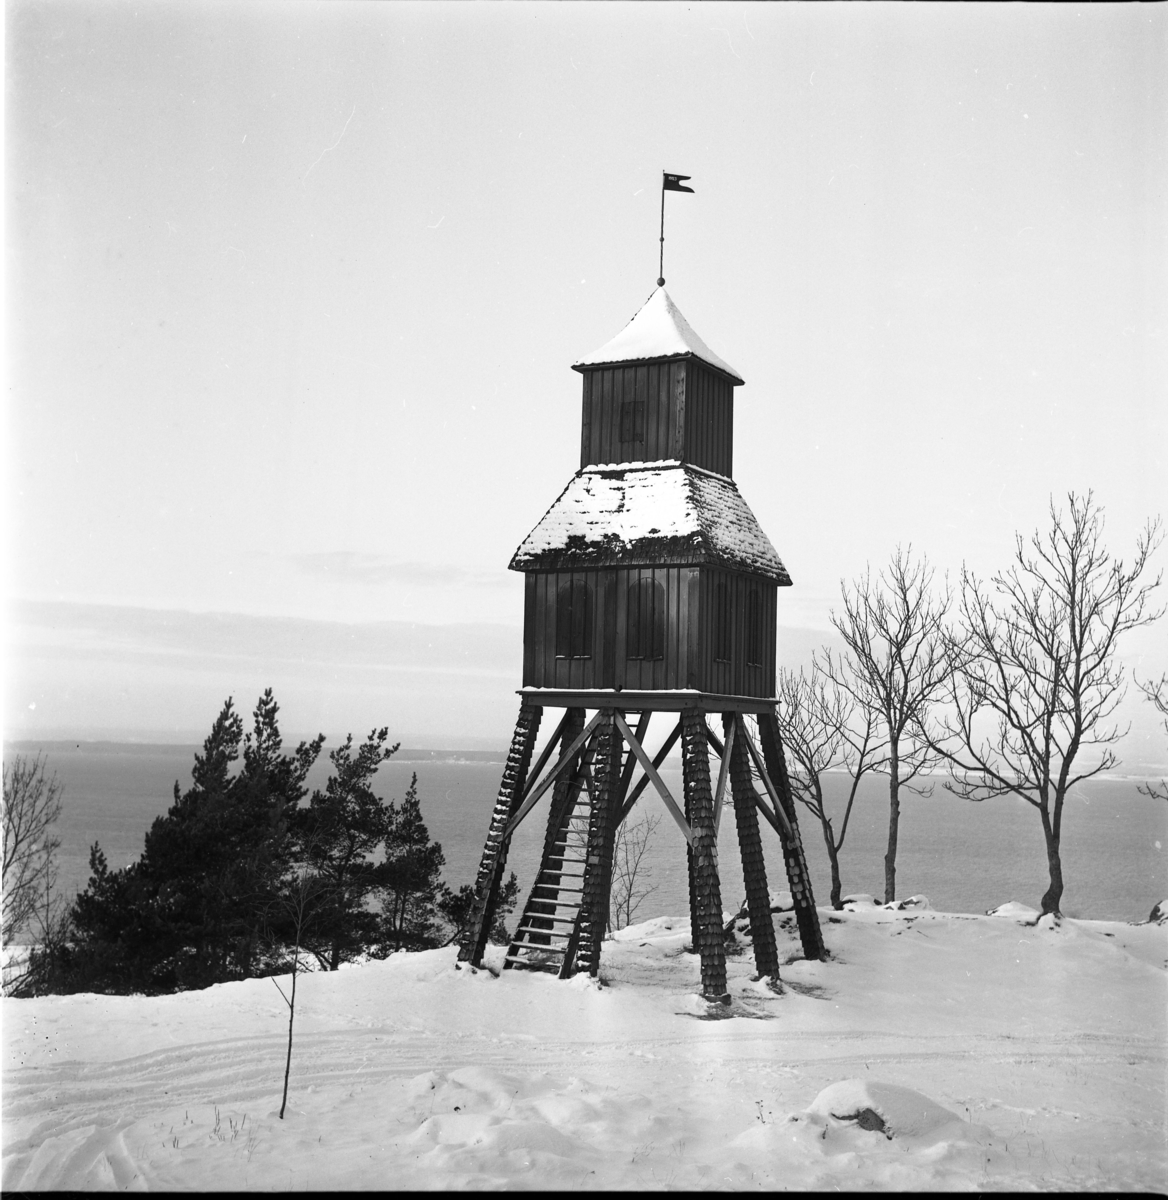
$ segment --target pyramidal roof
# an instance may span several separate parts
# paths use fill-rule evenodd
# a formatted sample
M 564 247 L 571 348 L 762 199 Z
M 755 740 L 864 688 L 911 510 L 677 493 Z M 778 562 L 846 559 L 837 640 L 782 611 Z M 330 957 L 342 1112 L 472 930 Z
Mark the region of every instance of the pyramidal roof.
M 618 468 L 590 468 L 579 471 L 514 554 L 509 568 L 518 571 L 574 569 L 599 566 L 709 563 L 771 578 L 782 587 L 792 582 L 781 560 L 733 481 L 673 460 Z
M 691 327 L 663 287 L 658 287 L 622 331 L 594 352 L 573 364 L 574 369 L 593 366 L 691 355 L 731 377 L 739 383 L 744 383 L 742 377 L 724 360 L 712 352 Z

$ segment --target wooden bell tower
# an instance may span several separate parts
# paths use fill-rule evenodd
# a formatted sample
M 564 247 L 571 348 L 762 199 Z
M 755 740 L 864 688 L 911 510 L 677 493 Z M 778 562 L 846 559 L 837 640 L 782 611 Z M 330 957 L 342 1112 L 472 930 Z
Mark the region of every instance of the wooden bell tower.
M 620 334 L 573 367 L 584 377 L 580 469 L 516 552 L 509 566 L 525 575 L 523 688 L 519 715 L 476 882 L 476 906 L 459 958 L 478 966 L 494 916 L 511 835 L 542 798 L 551 791 L 541 866 L 504 966 L 596 975 L 607 923 L 615 832 L 650 784 L 663 800 L 687 844 L 692 938 L 700 959 L 703 995 L 726 996 L 722 904 L 717 862 L 717 832 L 726 802 L 734 807 L 758 975 L 777 979 L 779 968 L 758 819 L 761 814 L 781 843 L 804 953 L 818 960 L 824 951 L 775 717 L 777 591 L 791 579 L 732 479 L 734 391 L 744 380 L 695 334 L 661 285 Z M 680 739 L 683 764 L 683 798 L 672 797 L 657 769 Z M 674 726 L 653 760 L 641 745 L 654 713 Z M 563 712 L 534 767 L 532 760 L 545 709 Z M 758 741 L 744 717 L 753 715 Z

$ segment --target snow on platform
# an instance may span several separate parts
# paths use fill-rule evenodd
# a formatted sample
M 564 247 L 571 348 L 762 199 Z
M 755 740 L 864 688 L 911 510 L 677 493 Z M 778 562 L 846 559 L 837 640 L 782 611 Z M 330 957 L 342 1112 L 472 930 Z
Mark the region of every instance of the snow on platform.
M 458 969 L 453 947 L 303 977 L 299 986 L 287 1119 L 277 1119 L 286 1045 L 286 1007 L 270 980 L 259 979 L 158 998 L 83 995 L 3 1002 L 3 1188 L 28 1189 L 693 1189 L 845 1191 L 1032 1190 L 1157 1192 L 1168 1177 L 1165 1149 L 1166 927 L 1068 919 L 1050 931 L 993 917 L 871 907 L 852 912 L 819 911 L 831 959 L 803 961 L 792 914 L 775 915 L 784 990 L 779 995 L 757 980 L 741 933 L 728 958 L 730 1006 L 702 1002 L 698 959 L 687 951 L 688 917 L 659 917 L 623 931 L 603 944 L 601 981 L 498 970 L 505 948 L 491 947 L 487 970 Z
M 732 480 L 685 464 L 672 461 L 629 467 L 589 468 L 578 473 L 519 547 L 510 563 L 511 570 L 554 569 L 582 566 L 653 563 L 710 563 L 772 578 L 782 587 L 792 583 L 785 567 Z
M 737 371 L 711 350 L 692 328 L 663 287 L 658 287 L 622 331 L 596 351 L 573 364 L 575 369 L 587 367 L 677 357 L 693 356 L 727 375 L 740 384 L 744 381 Z

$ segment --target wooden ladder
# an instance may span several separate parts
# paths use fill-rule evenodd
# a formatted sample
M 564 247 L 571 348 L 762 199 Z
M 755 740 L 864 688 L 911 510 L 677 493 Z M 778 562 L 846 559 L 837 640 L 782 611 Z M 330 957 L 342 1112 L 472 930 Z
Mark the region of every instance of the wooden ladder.
M 591 805 L 589 770 L 594 752 L 591 742 L 572 781 L 564 811 L 553 839 L 546 848 L 538 874 L 504 963 L 504 969 L 527 969 L 562 975 L 570 974 L 577 956 L 588 953 L 591 933 L 583 928 L 582 907 Z

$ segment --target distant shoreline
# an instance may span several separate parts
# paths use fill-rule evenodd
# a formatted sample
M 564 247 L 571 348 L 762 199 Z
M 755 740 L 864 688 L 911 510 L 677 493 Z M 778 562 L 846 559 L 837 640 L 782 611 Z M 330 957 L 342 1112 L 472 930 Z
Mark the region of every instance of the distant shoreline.
M 198 753 L 202 748 L 202 741 L 163 742 L 107 739 L 22 739 L 7 740 L 4 744 L 5 751 L 21 753 L 63 753 L 72 750 L 83 750 L 88 753 L 107 754 Z M 401 764 L 454 763 L 491 763 L 504 766 L 507 758 L 507 750 L 459 749 L 435 749 L 404 746 L 394 754 L 392 761 Z M 1129 783 L 1158 782 L 1166 772 L 1147 774 L 1111 772 L 1093 777 L 1100 782 Z M 946 772 L 926 777 L 939 782 L 949 778 Z M 294 746 L 301 738 L 291 737 L 285 739 L 285 745 Z M 680 751 L 668 755 L 669 760 L 680 759 Z M 828 771 L 828 775 L 846 775 L 846 772 Z
M 5 750 L 20 753 L 67 753 L 78 750 L 93 754 L 127 754 L 132 755 L 186 753 L 195 754 L 202 750 L 201 742 L 158 742 L 93 739 L 22 739 L 6 741 Z M 476 762 L 506 764 L 507 749 L 494 750 L 403 748 L 394 753 L 393 761 L 397 763 Z M 286 745 L 295 745 L 298 739 L 286 739 Z

